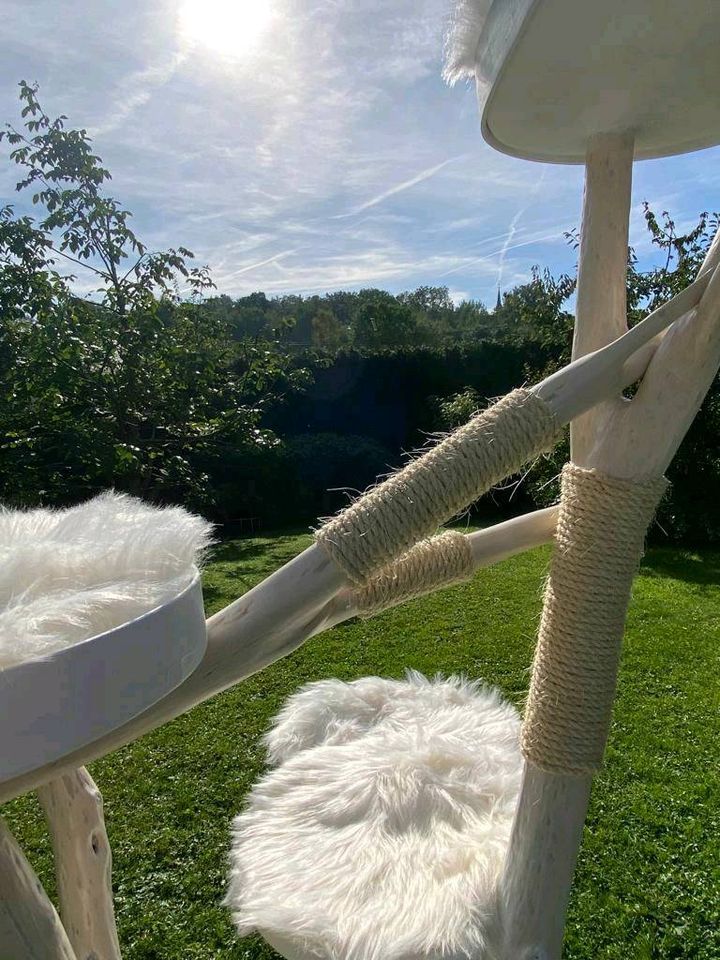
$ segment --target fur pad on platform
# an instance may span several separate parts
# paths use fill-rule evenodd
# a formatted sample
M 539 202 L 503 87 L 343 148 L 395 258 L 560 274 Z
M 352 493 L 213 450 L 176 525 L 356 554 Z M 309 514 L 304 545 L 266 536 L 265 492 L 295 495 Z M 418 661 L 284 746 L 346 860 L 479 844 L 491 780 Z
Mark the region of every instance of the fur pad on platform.
M 521 777 L 518 712 L 496 690 L 457 678 L 429 680 L 412 672 L 404 682 L 369 677 L 348 684 L 334 679 L 308 685 L 288 700 L 266 739 L 269 761 L 278 765 L 253 788 L 246 809 L 234 820 L 230 888 L 226 899 L 241 935 L 257 930 L 290 960 L 462 960 L 490 957 L 495 913 L 495 888 L 508 842 Z
M 479 42 L 493 0 L 455 0 L 450 29 L 446 40 L 444 77 L 448 82 L 453 83 L 462 78 L 474 76 Z
M 110 491 L 72 508 L 60 510 L 39 509 L 26 511 L 0 509 L 0 669 L 46 655 L 129 621 L 177 595 L 192 580 L 193 568 L 210 542 L 211 524 L 179 507 L 159 508 L 130 497 Z

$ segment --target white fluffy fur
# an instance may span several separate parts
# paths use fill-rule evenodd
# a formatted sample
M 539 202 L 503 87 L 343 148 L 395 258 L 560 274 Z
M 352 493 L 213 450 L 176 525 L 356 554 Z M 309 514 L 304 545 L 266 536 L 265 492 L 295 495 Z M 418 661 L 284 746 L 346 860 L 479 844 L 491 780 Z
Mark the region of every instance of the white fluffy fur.
M 27 511 L 0 510 L 0 669 L 42 656 L 125 623 L 178 594 L 192 579 L 192 568 L 210 542 L 211 525 L 179 507 L 157 508 L 125 495 L 108 492 L 78 506 L 58 511 L 43 509 Z
M 478 960 L 491 955 L 497 880 L 507 845 L 521 777 L 518 713 L 493 689 L 455 679 L 429 681 L 416 673 L 401 682 L 372 677 L 349 683 L 332 680 L 307 685 L 287 701 L 266 740 L 270 762 L 279 765 L 253 788 L 247 808 L 234 820 L 230 887 L 226 900 L 242 935 L 257 929 L 290 960 Z
M 456 0 L 446 44 L 446 55 L 443 75 L 449 83 L 454 83 L 461 78 L 474 76 L 478 46 L 483 27 L 493 0 Z

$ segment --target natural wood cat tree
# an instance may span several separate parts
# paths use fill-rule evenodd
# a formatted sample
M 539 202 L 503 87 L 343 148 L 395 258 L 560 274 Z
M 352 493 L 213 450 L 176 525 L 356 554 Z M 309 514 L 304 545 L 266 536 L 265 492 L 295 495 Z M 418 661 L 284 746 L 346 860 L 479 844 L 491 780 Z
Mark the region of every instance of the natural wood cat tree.
M 532 389 L 563 425 L 571 422 L 572 459 L 577 466 L 632 482 L 662 477 L 720 366 L 720 240 L 716 237 L 694 284 L 627 334 L 625 294 L 632 160 L 672 154 L 716 143 L 720 137 L 720 14 L 711 0 L 501 0 L 465 0 L 460 6 L 449 72 L 475 75 L 483 104 L 483 130 L 496 148 L 532 160 L 587 164 L 572 364 Z M 128 719 L 119 696 L 108 710 L 102 736 L 82 731 L 50 761 L 8 769 L 0 780 L 0 802 L 36 789 L 52 834 L 58 879 L 60 919 L 8 829 L 0 824 L 0 958 L 15 960 L 120 960 L 110 884 L 110 849 L 103 820 L 101 795 L 82 765 L 132 741 L 282 657 L 315 635 L 355 614 L 357 594 L 343 571 L 318 543 L 207 622 L 207 647 L 198 666 L 170 692 L 160 691 Z M 556 960 L 560 956 L 565 912 L 593 776 L 550 772 L 527 761 L 500 889 L 505 935 L 502 960 Z M 558 510 L 552 507 L 468 536 L 474 565 L 479 568 L 552 539 Z M 23 731 L 0 699 L 3 749 L 10 752 Z M 622 389 L 643 377 L 633 401 L 622 399 Z

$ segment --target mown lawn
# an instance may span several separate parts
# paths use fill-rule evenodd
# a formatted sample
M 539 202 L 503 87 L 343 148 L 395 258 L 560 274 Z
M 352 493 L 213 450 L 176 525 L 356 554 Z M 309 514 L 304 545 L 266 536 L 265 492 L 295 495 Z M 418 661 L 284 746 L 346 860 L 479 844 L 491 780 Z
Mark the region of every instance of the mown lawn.
M 329 676 L 350 679 L 373 673 L 398 677 L 410 666 L 430 674 L 460 672 L 498 684 L 519 705 L 525 693 L 548 553 L 544 548 L 479 574 L 475 581 L 391 611 L 369 622 L 351 622 L 329 632 L 256 677 L 90 768 L 105 796 L 107 824 L 113 846 L 117 917 L 126 960 L 269 960 L 275 954 L 257 940 L 237 941 L 222 906 L 230 821 L 264 764 L 258 739 L 285 698 L 303 682 Z M 720 553 L 656 549 L 649 553 L 636 586 L 628 626 L 619 695 L 606 767 L 596 783 L 570 910 L 565 956 L 569 960 L 718 960 L 720 956 L 720 784 L 719 759 Z M 204 578 L 207 607 L 212 613 L 298 552 L 310 540 L 301 534 L 230 541 L 217 548 Z M 22 798 L 2 810 L 50 890 L 53 886 L 50 854 L 34 798 Z

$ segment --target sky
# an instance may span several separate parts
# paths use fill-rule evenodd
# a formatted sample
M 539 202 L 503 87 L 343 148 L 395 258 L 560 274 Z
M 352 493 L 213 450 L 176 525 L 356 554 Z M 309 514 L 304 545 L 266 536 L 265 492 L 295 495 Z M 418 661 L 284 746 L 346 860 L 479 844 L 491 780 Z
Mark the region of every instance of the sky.
M 112 176 L 111 191 L 133 213 L 136 232 L 153 248 L 186 245 L 210 268 L 219 292 L 238 297 L 260 289 L 271 295 L 378 287 L 397 292 L 426 284 L 447 286 L 456 302 L 472 297 L 493 305 L 498 291 L 527 280 L 535 263 L 556 273 L 574 271 L 576 254 L 563 235 L 580 223 L 582 168 L 529 162 L 502 155 L 483 142 L 475 89 L 463 82 L 451 88 L 440 77 L 451 0 L 154 0 L 0 0 L 4 39 L 0 73 L 0 119 L 19 123 L 17 81 L 39 81 L 42 104 L 50 115 L 67 114 L 71 126 L 86 128 Z M 642 200 L 671 212 L 679 225 L 694 223 L 700 211 L 720 209 L 720 148 L 635 164 L 631 240 L 644 263 L 652 256 L 642 223 Z M 14 171 L 6 161 L 0 162 L 0 200 L 14 202 Z

